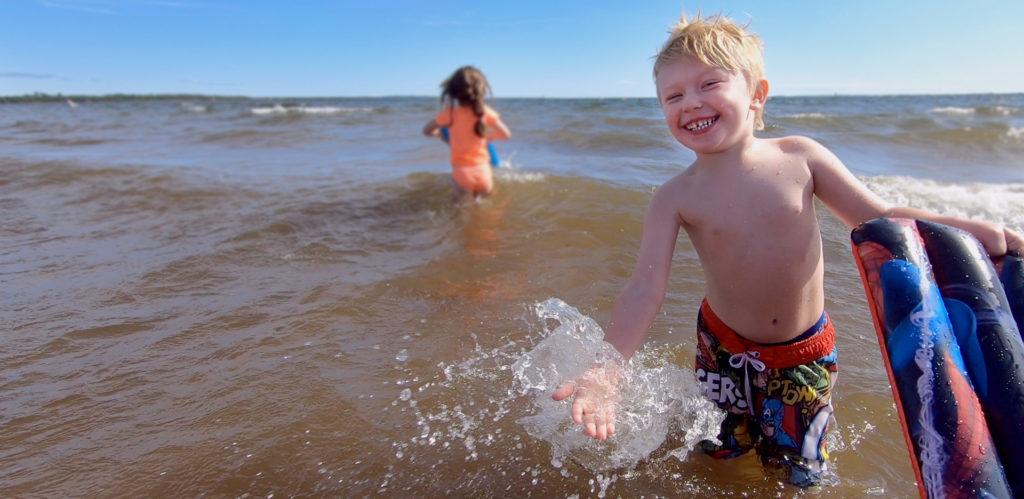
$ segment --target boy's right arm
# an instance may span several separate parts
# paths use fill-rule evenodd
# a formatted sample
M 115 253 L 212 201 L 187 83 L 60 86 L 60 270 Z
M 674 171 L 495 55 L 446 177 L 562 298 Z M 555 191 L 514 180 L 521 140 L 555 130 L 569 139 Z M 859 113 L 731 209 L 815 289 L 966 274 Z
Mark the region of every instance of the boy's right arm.
M 673 255 L 681 221 L 671 189 L 667 185 L 655 192 L 645 217 L 641 244 L 633 274 L 620 294 L 613 310 L 605 341 L 609 342 L 627 359 L 631 357 L 643 342 L 666 293 Z
M 626 359 L 632 356 L 644 340 L 665 295 L 677 236 L 681 224 L 672 189 L 665 185 L 655 193 L 645 217 L 641 247 L 633 274 L 617 300 L 605 338 Z M 609 363 L 594 366 L 577 378 L 559 387 L 551 396 L 559 401 L 575 395 L 571 409 L 573 421 L 584 426 L 585 434 L 602 441 L 615 433 L 615 412 L 618 401 L 618 384 L 621 374 L 621 366 Z

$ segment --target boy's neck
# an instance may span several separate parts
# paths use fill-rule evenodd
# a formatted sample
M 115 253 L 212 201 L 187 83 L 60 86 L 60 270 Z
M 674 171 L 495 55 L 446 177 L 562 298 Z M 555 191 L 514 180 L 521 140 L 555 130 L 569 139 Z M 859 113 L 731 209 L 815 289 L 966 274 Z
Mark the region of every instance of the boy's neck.
M 694 166 L 701 165 L 713 166 L 717 167 L 722 166 L 744 166 L 749 160 L 751 151 L 757 144 L 759 140 L 752 133 L 745 136 L 744 139 L 727 149 L 712 153 L 703 153 L 695 152 L 697 157 Z

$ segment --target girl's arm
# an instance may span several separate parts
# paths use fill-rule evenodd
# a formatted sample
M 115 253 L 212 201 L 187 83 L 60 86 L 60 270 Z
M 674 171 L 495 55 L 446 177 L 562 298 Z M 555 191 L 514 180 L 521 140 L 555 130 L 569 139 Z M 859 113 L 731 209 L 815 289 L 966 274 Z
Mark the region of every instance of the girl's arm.
M 439 131 L 441 127 L 435 120 L 430 120 L 424 127 L 422 131 L 425 136 L 433 137 L 437 137 L 439 135 Z
M 511 133 L 507 126 L 503 122 L 500 118 L 495 118 L 493 125 L 488 127 L 487 138 L 490 140 L 507 140 L 511 138 Z
M 488 126 L 487 135 L 487 140 L 507 140 L 511 138 L 511 132 L 495 110 L 489 106 L 485 106 L 485 122 Z

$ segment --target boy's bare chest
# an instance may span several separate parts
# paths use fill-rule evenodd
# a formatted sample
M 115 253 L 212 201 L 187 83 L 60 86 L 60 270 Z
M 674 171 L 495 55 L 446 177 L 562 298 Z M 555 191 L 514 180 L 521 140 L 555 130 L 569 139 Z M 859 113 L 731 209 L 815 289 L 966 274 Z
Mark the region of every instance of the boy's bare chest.
M 684 219 L 695 229 L 702 227 L 715 227 L 719 229 L 735 225 L 741 227 L 772 225 L 781 226 L 797 222 L 807 210 L 812 209 L 813 191 L 809 175 L 803 169 L 778 167 L 753 168 L 731 177 L 713 178 L 701 183 L 694 184 L 685 206 Z

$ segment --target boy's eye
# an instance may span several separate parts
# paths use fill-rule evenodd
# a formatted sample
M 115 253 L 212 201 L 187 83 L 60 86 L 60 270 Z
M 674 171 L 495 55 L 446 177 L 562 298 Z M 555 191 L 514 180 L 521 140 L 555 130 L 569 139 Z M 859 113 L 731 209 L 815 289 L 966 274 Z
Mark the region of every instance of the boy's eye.
M 682 94 L 676 93 L 675 94 L 671 94 L 666 97 L 666 102 L 673 102 L 677 100 L 682 97 Z
M 716 86 L 721 82 L 717 80 L 713 80 L 708 82 L 704 83 L 703 88 L 706 89 L 714 88 Z

